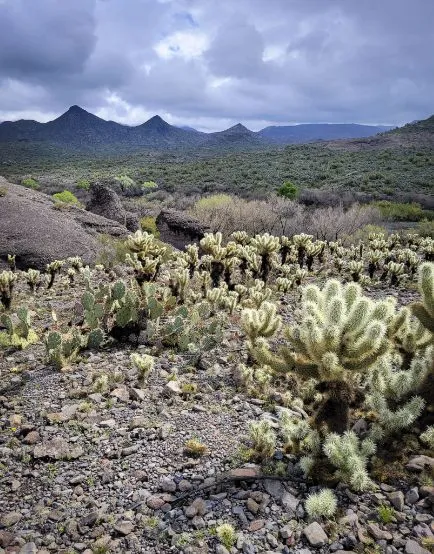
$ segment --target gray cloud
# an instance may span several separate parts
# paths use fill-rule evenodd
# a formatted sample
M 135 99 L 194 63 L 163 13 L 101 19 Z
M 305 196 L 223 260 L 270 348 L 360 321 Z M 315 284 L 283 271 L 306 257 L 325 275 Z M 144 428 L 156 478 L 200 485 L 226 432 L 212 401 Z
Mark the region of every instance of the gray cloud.
M 428 116 L 433 112 L 434 82 L 433 35 L 434 3 L 426 0 L 364 0 L 358 3 L 341 0 L 219 0 L 217 11 L 215 0 L 78 0 L 69 3 L 58 0 L 0 0 L 0 120 L 31 116 L 44 119 L 60 113 L 75 103 L 105 116 L 131 123 L 153 113 L 165 114 L 169 119 L 210 129 L 239 121 L 254 127 L 260 124 L 316 121 L 382 123 L 399 123 Z

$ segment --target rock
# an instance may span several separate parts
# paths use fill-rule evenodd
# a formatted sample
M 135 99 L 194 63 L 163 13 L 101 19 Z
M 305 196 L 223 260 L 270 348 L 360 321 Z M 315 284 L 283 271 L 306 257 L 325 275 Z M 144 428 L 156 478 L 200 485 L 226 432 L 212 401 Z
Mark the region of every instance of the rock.
M 405 501 L 407 504 L 412 505 L 417 503 L 419 499 L 419 494 L 418 489 L 417 487 L 413 487 L 408 491 L 407 492 L 405 496 Z
M 0 524 L 5 527 L 11 527 L 20 521 L 22 517 L 21 513 L 17 512 L 11 512 L 4 514 L 0 520 Z
M 230 476 L 235 479 L 239 480 L 248 479 L 254 479 L 260 476 L 261 472 L 259 466 L 253 466 L 249 467 L 236 468 L 230 471 Z
M 179 491 L 184 492 L 191 490 L 192 486 L 192 484 L 188 481 L 184 479 L 178 483 L 178 487 Z
M 160 509 L 165 503 L 165 500 L 159 496 L 155 495 L 151 495 L 147 500 L 146 503 L 149 508 L 156 510 Z
M 33 445 L 37 443 L 42 439 L 37 431 L 32 431 L 28 433 L 23 440 L 23 443 L 30 445 Z
M 165 492 L 175 492 L 177 487 L 176 488 L 176 483 L 171 479 L 168 477 L 163 477 L 160 482 L 161 489 Z
M 20 548 L 19 554 L 36 554 L 37 552 L 37 547 L 35 543 L 34 542 L 30 542 L 25 544 Z
M 285 492 L 282 497 L 281 501 L 283 506 L 290 511 L 295 513 L 300 502 L 300 500 L 295 497 L 295 496 L 288 492 Z
M 264 483 L 264 487 L 267 493 L 277 500 L 282 500 L 283 497 L 287 492 L 284 486 L 280 480 L 265 479 Z
M 426 468 L 434 468 L 434 458 L 428 456 L 422 455 L 418 455 L 420 456 L 415 456 L 407 463 L 406 468 L 415 471 L 422 471 Z
M 248 528 L 248 531 L 253 532 L 255 532 L 261 529 L 265 526 L 266 522 L 264 519 L 256 519 L 251 522 Z
M 4 530 L 0 530 L 0 547 L 5 548 L 9 546 L 14 540 L 14 535 L 8 531 Z
M 247 508 L 252 514 L 256 515 L 258 512 L 260 507 L 258 503 L 253 500 L 253 499 L 249 497 L 246 504 Z
M 114 527 L 115 530 L 120 534 L 125 536 L 130 534 L 134 530 L 134 526 L 132 522 L 128 521 L 118 521 Z
M 130 397 L 134 400 L 136 400 L 141 402 L 145 400 L 146 397 L 145 392 L 144 390 L 136 388 L 131 388 L 129 389 Z
M 281 528 L 279 532 L 282 539 L 286 540 L 292 536 L 293 534 L 293 530 L 289 524 L 287 524 Z
M 7 261 L 7 254 L 15 254 L 17 268 L 25 270 L 29 268 L 45 269 L 46 264 L 57 259 L 63 259 L 75 256 L 80 256 L 86 264 L 93 264 L 102 250 L 102 245 L 97 237 L 98 233 L 119 237 L 127 236 L 127 229 L 118 223 L 70 205 L 67 210 L 55 210 L 51 197 L 40 192 L 7 182 L 4 178 L 0 177 L 0 186 L 8 191 L 0 199 L 0 260 Z M 59 241 L 59 236 L 66 239 Z
M 394 508 L 400 512 L 404 509 L 404 494 L 400 491 L 393 491 L 395 492 L 391 492 L 388 496 L 389 500 L 394 507 Z
M 303 533 L 306 538 L 311 546 L 322 546 L 326 544 L 328 540 L 328 538 L 326 534 L 321 526 L 318 522 L 314 522 L 304 528 Z
M 78 522 L 79 527 L 90 527 L 94 525 L 98 520 L 99 516 L 99 513 L 96 509 L 85 516 L 81 518 Z
M 156 220 L 157 227 L 160 233 L 160 237 L 162 241 L 170 244 L 179 250 L 183 250 L 187 244 L 198 243 L 204 236 L 205 232 L 211 232 L 211 229 L 203 225 L 197 220 L 179 211 L 166 209 L 160 212 Z
M 430 552 L 426 549 L 421 546 L 415 541 L 411 539 L 408 539 L 405 545 L 405 553 L 408 554 L 430 554 Z
M 393 539 L 392 535 L 389 531 L 383 530 L 376 524 L 374 523 L 369 523 L 367 527 L 368 532 L 377 540 L 384 540 L 389 541 Z
M 77 445 L 72 446 L 64 438 L 55 438 L 43 442 L 35 446 L 33 454 L 35 458 L 50 458 L 58 460 L 66 460 L 79 458 L 84 452 L 81 446 Z
M 91 197 L 86 207 L 88 211 L 108 219 L 116 221 L 126 226 L 128 230 L 135 232 L 139 228 L 139 221 L 138 216 L 125 210 L 117 193 L 112 189 L 100 183 L 93 183 L 89 190 Z
M 182 393 L 182 390 L 180 385 L 178 381 L 175 380 L 171 380 L 165 384 L 164 387 L 164 391 L 170 396 L 174 395 L 178 395 Z
M 128 402 L 130 398 L 129 393 L 126 387 L 124 385 L 113 390 L 109 395 L 117 398 L 123 402 Z
M 228 550 L 221 544 L 218 544 L 215 550 L 216 554 L 230 554 Z
M 130 422 L 129 427 L 130 429 L 141 428 L 146 428 L 149 420 L 144 416 L 136 416 L 135 418 L 134 416 Z

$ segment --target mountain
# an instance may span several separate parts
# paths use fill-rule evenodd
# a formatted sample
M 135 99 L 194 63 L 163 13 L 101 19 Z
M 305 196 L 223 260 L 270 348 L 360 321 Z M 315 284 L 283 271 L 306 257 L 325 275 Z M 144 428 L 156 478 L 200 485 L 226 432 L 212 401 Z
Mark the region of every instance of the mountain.
M 392 129 L 392 127 L 351 124 L 298 124 L 300 125 L 282 126 L 270 126 L 263 129 L 258 132 L 259 135 L 273 142 L 280 144 L 304 143 L 328 140 L 360 138 L 367 137 Z
M 334 124 L 313 124 L 286 126 L 272 126 L 255 133 L 239 123 L 223 131 L 211 133 L 203 133 L 189 127 L 179 127 L 171 125 L 157 115 L 140 125 L 129 126 L 102 119 L 78 106 L 74 105 L 59 117 L 46 123 L 24 120 L 0 123 L 0 143 L 27 142 L 39 147 L 59 147 L 73 151 L 107 151 L 126 152 L 139 150 L 204 149 L 241 150 L 262 149 L 275 145 L 285 145 L 295 143 L 302 143 L 325 140 L 359 138 L 373 135 L 388 129 L 384 127 L 369 126 L 350 124 L 346 125 Z
M 206 138 L 202 144 L 205 147 L 219 147 L 223 148 L 230 147 L 238 147 L 242 146 L 248 148 L 262 146 L 269 146 L 269 141 L 258 134 L 250 130 L 241 124 L 239 123 L 223 131 L 206 134 Z

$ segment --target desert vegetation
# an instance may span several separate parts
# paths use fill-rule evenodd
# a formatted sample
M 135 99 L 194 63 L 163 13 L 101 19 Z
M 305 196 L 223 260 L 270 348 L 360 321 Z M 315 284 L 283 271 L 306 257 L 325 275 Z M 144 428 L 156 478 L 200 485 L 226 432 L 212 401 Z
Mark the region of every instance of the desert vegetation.
M 89 267 L 78 257 L 50 262 L 45 271 L 16 269 L 13 251 L 8 258 L 9 269 L 0 272 L 1 418 L 4 439 L 2 449 L 2 526 L 14 532 L 30 528 L 35 540 L 50 551 L 72 548 L 80 541 L 91 552 L 125 551 L 134 540 L 137 548 L 190 552 L 202 545 L 222 553 L 247 548 L 329 547 L 333 544 L 367 553 L 375 539 L 397 548 L 425 548 L 424 536 L 402 534 L 399 520 L 409 527 L 432 520 L 433 480 L 434 241 L 414 233 L 357 232 L 373 218 L 373 207 L 353 206 L 349 211 L 320 208 L 311 219 L 298 203 L 282 199 L 244 202 L 223 195 L 197 201 L 191 209 L 214 228 L 221 222 L 223 232 L 206 233 L 200 244 L 189 244 L 182 253 L 159 241 L 155 234 L 137 230 L 122 243 L 123 257 Z M 28 488 L 33 503 L 16 504 L 14 499 L 19 488 Z M 45 499 L 61 489 L 69 490 L 67 504 L 60 499 L 53 505 Z M 356 518 L 360 537 L 351 538 L 351 518 Z M 258 226 L 242 230 L 239 222 L 256 220 Z M 305 233 L 296 230 L 308 218 Z M 285 224 L 279 213 L 285 206 Z

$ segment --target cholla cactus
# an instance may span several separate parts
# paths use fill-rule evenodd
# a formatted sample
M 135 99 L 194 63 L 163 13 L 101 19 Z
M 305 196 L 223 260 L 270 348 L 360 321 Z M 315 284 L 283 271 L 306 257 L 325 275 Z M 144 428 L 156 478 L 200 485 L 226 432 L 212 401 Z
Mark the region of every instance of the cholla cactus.
M 142 355 L 135 353 L 130 355 L 130 359 L 134 367 L 138 370 L 139 374 L 139 378 L 141 381 L 145 381 L 149 375 L 153 371 L 154 365 L 154 358 L 149 355 Z
M 432 333 L 422 325 L 420 321 L 411 317 L 411 310 L 408 308 L 403 308 L 397 315 L 390 329 L 390 335 L 403 359 L 402 364 L 403 369 L 408 369 L 413 358 L 418 351 L 421 351 L 432 343 L 434 339 Z
M 71 257 L 67 259 L 67 263 L 78 273 L 83 266 L 83 262 L 81 258 L 82 257 L 75 256 L 77 257 Z
M 398 285 L 399 279 L 403 277 L 404 275 L 405 268 L 403 263 L 396 263 L 390 260 L 385 266 L 383 276 L 388 275 L 390 276 L 390 286 L 394 286 Z
M 322 253 L 326 244 L 322 241 L 317 241 L 315 242 L 311 242 L 306 245 L 306 264 L 308 271 L 311 271 L 315 257 L 319 257 Z
M 16 255 L 12 255 L 8 254 L 7 259 L 10 270 L 13 272 L 16 270 Z
M 364 265 L 363 261 L 353 260 L 351 260 L 348 265 L 348 271 L 349 271 L 354 282 L 360 282 L 360 277 L 364 270 Z
M 298 325 L 286 329 L 285 334 L 289 345 L 281 347 L 277 355 L 271 352 L 265 341 L 260 342 L 253 348 L 252 353 L 259 363 L 266 364 L 279 371 L 291 371 L 302 378 L 314 378 L 319 381 L 318 392 L 323 393 L 323 399 L 314 418 L 314 426 L 341 433 L 349 429 L 349 406 L 357 394 L 360 375 L 365 374 L 375 366 L 392 346 L 387 335 L 387 324 L 394 314 L 394 303 L 389 300 L 375 302 L 361 295 L 360 286 L 353 282 L 343 286 L 337 281 L 329 280 L 322 290 L 313 285 L 304 288 L 300 310 L 301 320 Z
M 73 329 L 70 333 L 63 335 L 56 331 L 49 332 L 45 339 L 46 350 L 49 362 L 54 364 L 59 370 L 70 366 L 70 364 L 74 362 L 79 352 L 83 346 L 83 339 L 80 333 L 77 329 Z
M 279 238 L 266 233 L 262 235 L 257 235 L 252 239 L 251 244 L 256 250 L 261 259 L 261 264 L 260 277 L 266 284 L 275 257 L 274 255 L 280 248 Z
M 414 315 L 418 318 L 422 325 L 432 333 L 434 333 L 434 263 L 427 262 L 422 264 L 419 270 L 418 275 L 419 290 L 422 296 L 422 302 L 412 304 L 411 309 Z
M 186 291 L 187 287 L 190 281 L 189 273 L 189 269 L 179 269 L 172 272 L 169 285 L 173 295 L 177 298 L 179 303 L 185 303 Z
M 276 287 L 278 291 L 286 293 L 287 292 L 292 288 L 293 284 L 293 280 L 286 277 L 278 277 L 276 280 Z
M 0 274 L 0 300 L 6 310 L 9 310 L 11 306 L 13 295 L 13 288 L 18 276 L 11 271 L 2 271 Z
M 425 443 L 431 448 L 434 449 L 434 426 L 431 426 L 427 428 L 425 432 L 421 434 L 420 439 Z
M 34 294 L 36 290 L 41 284 L 41 274 L 39 270 L 31 269 L 29 269 L 24 275 L 27 283 L 29 286 L 31 293 Z
M 298 286 L 299 286 L 304 282 L 308 275 L 308 271 L 304 269 L 300 268 L 297 268 L 295 272 L 294 279 L 294 283 Z
M 189 272 L 189 278 L 193 278 L 194 273 L 197 268 L 199 264 L 199 249 L 197 245 L 187 245 L 185 249 L 184 257 L 188 264 Z
M 246 246 L 245 245 L 249 244 L 250 240 L 251 240 L 247 232 L 243 231 L 235 231 L 230 235 L 233 240 L 238 244 L 242 245 Z
M 268 302 L 263 302 L 260 309 L 244 309 L 241 315 L 241 320 L 243 328 L 250 341 L 251 345 L 254 345 L 259 337 L 271 337 L 280 329 L 281 323 L 281 317 L 277 315 L 277 309 L 275 304 Z
M 239 297 L 237 292 L 235 291 L 229 291 L 227 295 L 223 297 L 223 303 L 224 307 L 228 310 L 230 315 L 234 313 L 237 306 Z
M 373 279 L 376 271 L 378 271 L 380 266 L 380 262 L 383 258 L 383 253 L 379 250 L 370 250 L 367 255 L 368 265 L 368 272 L 370 279 Z
M 340 435 L 333 433 L 327 436 L 324 445 L 324 453 L 333 465 L 337 468 L 336 475 L 338 479 L 350 484 L 354 490 L 361 491 L 368 489 L 372 486 L 372 482 L 369 477 L 366 466 L 369 458 L 376 452 L 376 446 L 369 438 L 362 441 L 351 431 Z
M 236 535 L 234 527 L 231 524 L 225 523 L 216 527 L 216 534 L 219 540 L 224 546 L 229 552 L 234 545 L 236 541 Z
M 252 443 L 253 456 L 258 459 L 263 460 L 270 458 L 273 456 L 276 449 L 276 435 L 271 427 L 270 422 L 264 419 L 250 424 L 249 429 L 249 437 Z
M 56 274 L 60 272 L 62 267 L 64 264 L 64 262 L 60 260 L 55 260 L 49 264 L 47 264 L 46 269 L 47 272 L 50 276 L 49 281 L 47 287 L 49 290 L 53 286 Z
M 305 259 L 306 252 L 306 248 L 313 238 L 313 236 L 302 233 L 298 235 L 294 235 L 292 240 L 298 251 L 298 263 L 301 268 L 303 268 Z
M 327 517 L 328 518 L 333 517 L 337 509 L 337 498 L 331 489 L 322 489 L 319 493 L 310 494 L 306 500 L 305 506 L 307 514 L 311 518 Z

